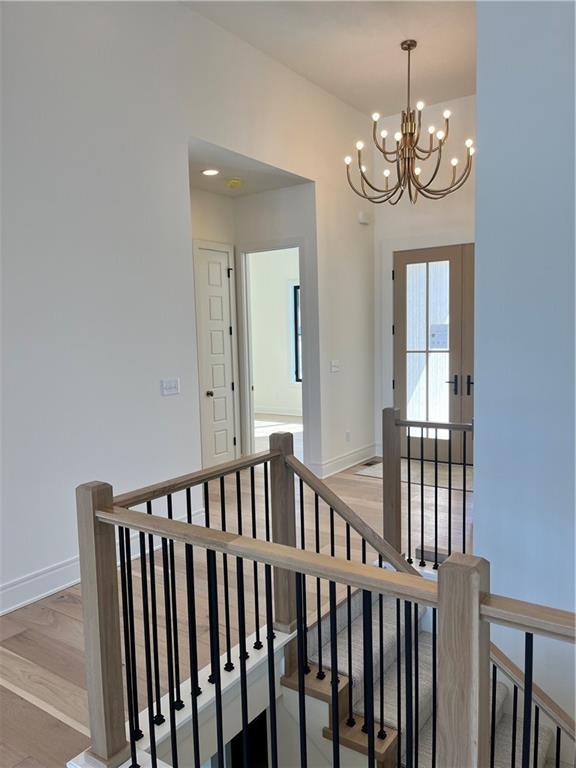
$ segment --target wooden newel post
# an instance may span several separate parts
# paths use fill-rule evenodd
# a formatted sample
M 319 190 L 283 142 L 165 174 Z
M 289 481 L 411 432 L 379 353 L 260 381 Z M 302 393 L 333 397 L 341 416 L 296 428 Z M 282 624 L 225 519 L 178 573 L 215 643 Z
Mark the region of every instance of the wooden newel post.
M 383 410 L 382 429 L 383 471 L 383 537 L 400 553 L 402 548 L 401 531 L 401 467 L 400 444 L 400 430 L 396 425 L 396 420 L 400 418 L 400 409 L 386 408 Z
M 270 450 L 279 450 L 281 455 L 271 459 L 271 505 L 272 537 L 274 542 L 292 547 L 296 545 L 294 478 L 292 469 L 285 462 L 285 456 L 293 454 L 293 435 L 289 433 L 275 433 L 270 436 Z M 274 568 L 274 598 L 275 618 L 274 625 L 277 630 L 289 633 L 294 631 L 296 627 L 295 577 L 292 572 L 278 568 Z
M 79 550 L 85 645 L 86 676 L 88 696 L 91 742 L 90 753 L 107 768 L 116 768 L 129 758 L 129 746 L 126 739 L 122 668 L 121 643 L 115 532 L 114 526 L 99 522 L 95 516 L 95 510 L 111 508 L 113 504 L 112 487 L 107 483 L 95 482 L 79 486 L 76 491 Z
M 438 767 L 465 766 L 472 768 L 484 768 L 489 765 L 490 731 L 489 706 L 490 663 L 490 625 L 479 618 L 482 594 L 490 591 L 490 562 L 478 557 L 454 553 L 439 567 L 438 645 Z

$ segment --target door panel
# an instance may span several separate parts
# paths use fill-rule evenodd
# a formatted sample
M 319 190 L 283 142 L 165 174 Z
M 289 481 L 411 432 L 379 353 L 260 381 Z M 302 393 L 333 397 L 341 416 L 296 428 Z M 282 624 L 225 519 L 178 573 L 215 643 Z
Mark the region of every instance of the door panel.
M 401 417 L 417 421 L 460 422 L 464 417 L 471 418 L 473 397 L 467 397 L 468 411 L 463 411 L 463 376 L 472 375 L 473 347 L 468 339 L 473 332 L 473 304 L 469 299 L 474 290 L 469 278 L 473 273 L 473 245 L 459 245 L 394 253 L 394 383 L 395 405 L 401 410 Z M 440 460 L 448 460 L 448 430 L 438 430 L 438 456 Z M 426 458 L 433 458 L 435 429 L 424 430 L 424 449 Z M 462 442 L 460 433 L 453 432 L 452 441 L 452 458 L 458 462 L 461 456 Z M 410 436 L 421 438 L 421 428 L 413 428 Z M 406 444 L 402 451 L 406 455 Z
M 231 460 L 238 455 L 237 435 L 237 410 L 235 401 L 234 380 L 235 357 L 233 328 L 234 324 L 233 293 L 229 276 L 233 266 L 233 246 L 198 242 L 194 244 L 194 264 L 201 424 L 202 442 L 202 462 L 204 468 Z

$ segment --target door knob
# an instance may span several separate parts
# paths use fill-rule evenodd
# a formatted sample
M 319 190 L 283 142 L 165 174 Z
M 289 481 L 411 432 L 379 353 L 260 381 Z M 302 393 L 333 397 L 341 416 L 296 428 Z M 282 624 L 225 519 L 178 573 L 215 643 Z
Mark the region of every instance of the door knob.
M 470 396 L 471 394 L 471 388 L 474 384 L 474 382 L 470 374 L 468 374 L 467 377 L 466 385 L 467 391 L 467 395 Z
M 453 386 L 453 393 L 454 395 L 458 395 L 458 376 L 456 373 L 453 378 L 445 382 L 445 383 L 450 384 Z
M 214 396 L 214 392 L 212 390 L 209 390 L 205 392 L 207 397 L 212 397 Z

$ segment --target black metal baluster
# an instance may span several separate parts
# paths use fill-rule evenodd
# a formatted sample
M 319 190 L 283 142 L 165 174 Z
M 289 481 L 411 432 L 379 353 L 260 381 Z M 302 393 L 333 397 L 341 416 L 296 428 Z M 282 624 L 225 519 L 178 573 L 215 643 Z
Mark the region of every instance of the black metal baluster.
M 407 562 L 411 564 L 413 563 L 412 552 L 412 528 L 411 505 L 412 500 L 411 495 L 411 431 L 409 426 L 407 432 L 407 513 L 408 555 Z
M 466 500 L 467 488 L 467 432 L 463 431 L 463 461 L 462 468 L 463 472 L 462 479 L 462 494 L 463 498 L 462 507 L 462 552 L 466 554 L 466 506 L 467 498 Z
M 516 753 L 517 731 L 518 703 L 518 689 L 517 685 L 514 685 L 513 692 L 513 703 L 512 726 L 512 734 L 511 757 L 511 768 L 516 768 Z
M 244 590 L 244 580 L 243 559 L 237 556 L 236 561 L 237 583 L 238 617 L 239 649 L 240 681 L 241 704 L 242 726 L 242 753 L 244 766 L 251 766 L 248 733 L 249 721 L 248 710 L 248 701 L 246 667 L 246 660 L 248 656 L 246 648 L 246 632 L 245 613 Z
M 439 566 L 438 559 L 438 429 L 435 427 L 434 448 L 434 472 L 435 476 L 434 489 L 434 560 L 433 569 L 437 570 Z
M 557 727 L 556 732 L 555 756 L 555 768 L 560 768 L 561 743 L 561 731 L 560 727 Z
M 130 536 L 130 529 L 124 528 L 125 542 L 126 566 L 128 609 L 128 618 L 131 661 L 132 686 L 134 705 L 133 709 L 134 727 L 134 733 L 136 740 L 141 739 L 143 735 L 139 721 L 139 703 L 137 679 L 137 663 L 134 618 L 134 608 L 131 547 Z
M 181 697 L 180 680 L 179 647 L 179 633 L 178 628 L 177 605 L 176 579 L 175 558 L 174 544 L 173 540 L 169 540 L 170 585 L 172 608 L 173 633 L 174 663 L 175 699 L 174 706 L 177 711 L 184 707 L 184 703 Z M 173 519 L 172 495 L 168 493 L 167 500 L 167 514 L 169 519 Z
M 535 706 L 534 713 L 534 731 L 533 754 L 533 768 L 538 768 L 538 759 L 539 737 L 539 717 L 540 711 L 538 706 Z
M 329 586 L 330 622 L 331 669 L 331 718 L 333 753 L 333 764 L 334 768 L 339 768 L 340 764 L 340 744 L 339 721 L 339 706 L 338 687 L 339 683 L 338 672 L 337 631 L 336 613 L 337 609 L 336 602 L 336 583 L 330 580 Z M 333 540 L 333 511 L 331 508 L 331 536 Z
M 356 723 L 353 714 L 353 689 L 352 666 L 352 631 L 351 627 L 352 621 L 352 605 L 351 607 L 352 591 L 350 584 L 347 587 L 347 649 L 348 679 L 349 683 L 348 688 L 348 717 L 346 723 L 349 727 L 353 727 Z M 346 523 L 346 560 L 351 561 L 351 533 L 349 523 Z
M 405 756 L 406 764 L 406 768 L 413 768 L 413 751 L 414 747 L 413 732 L 413 700 L 412 695 L 413 691 L 412 672 L 412 624 L 411 603 L 405 600 L 404 605 L 405 639 L 405 660 L 405 689 L 406 693 L 405 697 L 406 709 L 406 751 Z
M 496 665 L 492 665 L 491 705 L 491 721 L 490 744 L 490 768 L 494 768 L 495 754 L 496 722 L 496 701 L 497 679 L 497 670 Z
M 448 555 L 452 554 L 452 429 L 449 430 L 448 451 Z
M 436 768 L 437 732 L 437 609 L 432 609 L 432 755 L 431 768 Z
M 401 766 L 402 748 L 401 740 L 402 722 L 402 701 L 401 697 L 402 689 L 401 658 L 402 649 L 401 640 L 401 607 L 400 600 L 396 598 L 396 673 L 397 695 L 397 729 L 398 733 L 397 744 L 397 766 Z
M 187 595 L 188 635 L 191 693 L 193 751 L 195 768 L 201 768 L 200 754 L 198 711 L 197 697 L 202 693 L 198 683 L 198 661 L 195 590 L 193 546 L 186 543 L 185 548 Z M 187 489 L 187 499 L 188 499 L 190 489 Z
M 205 512 L 205 527 L 210 528 L 210 510 L 209 487 L 209 483 L 205 482 L 203 485 L 204 510 Z
M 146 538 L 144 532 L 139 532 L 140 554 L 141 577 L 142 585 L 142 603 L 143 621 L 147 696 L 148 724 L 150 740 L 149 749 L 151 761 L 151 768 L 156 768 L 157 763 L 155 730 L 154 723 L 154 706 L 153 673 L 150 630 L 150 623 L 148 597 L 148 584 L 146 554 Z
M 379 725 L 378 738 L 382 739 L 386 738 L 386 732 L 384 726 L 384 623 L 383 600 L 383 594 L 378 594 L 379 614 L 379 694 L 380 698 L 379 717 Z M 381 554 L 378 557 L 379 568 L 383 568 L 383 560 Z
M 154 717 L 154 723 L 158 725 L 163 723 L 165 719 L 161 712 L 161 693 L 159 661 L 158 640 L 157 613 L 157 603 L 156 584 L 155 561 L 154 536 L 151 534 L 148 535 L 149 559 L 150 577 L 150 599 L 151 613 L 152 641 L 154 668 L 154 681 L 156 705 L 156 713 Z M 146 506 L 148 515 L 152 515 L 152 502 L 148 501 Z
M 307 621 L 307 606 L 306 583 L 306 576 L 302 574 L 303 593 L 302 597 L 303 601 L 304 633 L 304 647 L 305 669 L 305 674 L 309 674 L 311 672 L 308 660 L 308 645 L 307 636 L 308 632 Z M 304 552 L 305 548 L 305 514 L 304 491 L 304 484 L 302 479 L 299 479 L 300 511 L 301 548 Z
M 424 558 L 425 553 L 424 544 L 425 535 L 424 531 L 425 527 L 424 498 L 424 429 L 422 426 L 420 429 L 420 525 L 421 529 L 420 533 L 421 553 L 421 558 L 419 564 L 420 567 L 426 567 L 426 562 Z
M 419 624 L 418 605 L 415 603 L 413 607 L 414 609 L 413 629 L 414 639 L 414 728 L 413 732 L 414 736 L 414 768 L 418 768 L 419 756 L 419 665 Z
M 361 559 L 363 564 L 366 564 L 367 560 L 367 549 L 366 540 L 362 538 L 361 545 Z
M 269 477 L 268 462 L 264 462 L 264 492 L 265 514 L 265 535 L 266 541 L 270 542 L 270 515 L 269 492 Z
M 215 688 L 215 702 L 218 762 L 219 768 L 224 768 L 225 763 L 224 752 L 222 698 L 221 673 L 220 666 L 219 633 L 218 599 L 216 555 L 214 551 L 207 550 L 207 570 L 209 613 L 210 650 L 212 675 Z
M 373 768 L 375 757 L 374 701 L 373 666 L 372 603 L 372 595 L 368 590 L 362 590 L 363 606 L 363 654 L 364 676 L 364 725 L 362 730 L 367 733 L 368 747 L 368 767 Z
M 303 637 L 304 633 L 303 618 L 302 591 L 302 579 L 300 573 L 295 573 L 296 604 L 297 622 L 297 643 L 298 665 L 298 689 L 299 711 L 300 759 L 301 768 L 306 768 L 307 764 L 307 745 L 306 741 L 307 735 L 305 707 L 305 687 L 304 656 L 304 646 Z
M 253 564 L 254 598 L 255 624 L 255 641 L 253 645 L 254 649 L 258 650 L 263 648 L 263 644 L 260 637 L 260 618 L 259 595 L 259 584 L 258 563 L 254 559 Z M 255 488 L 255 468 L 252 466 L 250 470 L 251 515 L 252 519 L 252 535 L 255 540 L 257 537 L 256 505 Z
M 524 702 L 523 725 L 522 760 L 522 768 L 529 768 L 530 756 L 531 724 L 532 692 L 533 660 L 533 635 L 530 633 L 525 633 L 525 658 L 524 681 Z
M 169 559 L 169 551 L 167 539 L 162 538 L 163 585 L 165 613 L 165 627 L 167 662 L 169 707 L 170 737 L 171 745 L 171 761 L 173 768 L 178 768 L 178 751 L 175 713 L 174 676 L 173 642 L 172 631 Z
M 275 694 L 276 686 L 274 644 L 273 619 L 272 586 L 272 571 L 270 565 L 265 565 L 265 587 L 266 621 L 267 631 L 266 635 L 267 645 L 268 676 L 269 694 L 269 709 L 271 761 L 271 768 L 278 768 L 277 724 L 276 707 L 276 698 Z
M 131 758 L 131 768 L 138 768 L 136 749 L 136 737 L 134 727 L 134 702 L 132 686 L 133 679 L 132 670 L 132 660 L 131 655 L 129 622 L 128 618 L 129 610 L 128 602 L 125 547 L 125 528 L 119 528 L 118 533 L 119 540 L 122 610 L 126 684 L 128 710 L 129 737 Z
M 316 598 L 317 620 L 318 648 L 318 671 L 316 677 L 321 680 L 325 678 L 325 673 L 323 670 L 322 645 L 322 631 L 321 592 L 321 581 L 319 577 L 316 580 Z M 320 551 L 320 534 L 319 511 L 319 499 L 318 494 L 315 494 L 314 510 L 315 514 L 315 549 L 318 554 Z
M 227 553 L 222 553 L 223 573 L 224 607 L 225 629 L 226 657 L 226 662 L 223 669 L 228 672 L 232 671 L 234 667 L 231 656 L 231 635 L 230 616 L 229 593 L 229 583 L 228 560 Z M 225 479 L 222 475 L 220 478 L 220 499 L 221 521 L 221 527 L 222 531 L 227 531 L 226 508 Z
M 237 530 L 239 535 L 243 534 L 242 504 L 241 491 L 241 476 L 240 471 L 236 471 L 236 490 L 237 512 Z M 244 646 L 244 650 L 241 654 L 245 659 L 249 658 L 249 654 Z M 243 582 L 243 564 L 241 569 L 242 575 L 242 584 Z M 236 558 L 238 564 L 239 558 Z M 245 626 L 245 618 L 244 620 L 244 628 Z M 244 641 L 245 639 L 245 631 L 244 634 Z M 239 616 L 239 622 L 240 620 L 240 614 Z

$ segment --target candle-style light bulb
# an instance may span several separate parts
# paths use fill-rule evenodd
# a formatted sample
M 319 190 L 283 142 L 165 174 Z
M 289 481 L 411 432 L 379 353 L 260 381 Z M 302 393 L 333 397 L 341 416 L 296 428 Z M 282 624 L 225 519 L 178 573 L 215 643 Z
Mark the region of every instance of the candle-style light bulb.
M 394 135 L 394 138 L 396 142 L 400 142 L 402 138 L 402 134 L 400 132 L 396 132 Z
M 454 168 L 455 167 L 457 166 L 459 161 L 457 157 L 451 159 L 451 164 Z
M 435 133 L 435 130 L 436 132 L 435 126 L 432 125 L 428 127 L 428 131 L 431 135 Z
M 352 159 L 350 156 L 346 156 L 344 159 L 344 161 L 346 165 L 350 165 L 352 163 Z
M 444 119 L 448 120 L 451 116 L 451 111 L 449 110 L 445 110 L 443 113 L 443 115 Z
M 418 176 L 421 174 L 421 169 L 420 167 L 416 167 L 414 170 L 415 175 Z
M 473 145 L 473 140 L 469 138 L 465 141 L 465 145 L 467 148 L 471 148 Z
M 476 150 L 475 149 L 474 147 L 470 147 L 468 151 L 470 156 L 474 155 Z
M 442 141 L 445 137 L 445 132 L 441 130 L 440 130 L 436 132 L 436 136 L 439 141 Z
M 383 174 L 387 179 L 390 175 L 390 171 L 389 169 L 385 169 L 383 172 Z
M 424 109 L 425 103 L 422 101 L 418 101 L 416 104 L 416 108 L 418 111 L 422 111 Z
M 388 131 L 384 129 L 380 133 L 381 138 L 386 139 L 388 135 Z
M 380 114 L 376 112 L 375 111 L 372 115 L 372 119 L 375 123 L 376 122 L 380 119 Z
M 361 141 L 357 141 L 356 144 L 356 148 L 359 152 L 360 151 L 363 149 L 364 145 L 365 144 Z

